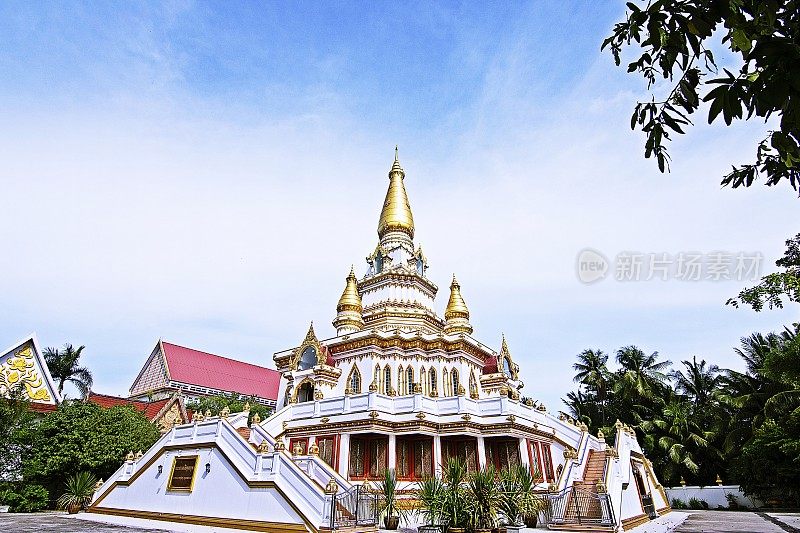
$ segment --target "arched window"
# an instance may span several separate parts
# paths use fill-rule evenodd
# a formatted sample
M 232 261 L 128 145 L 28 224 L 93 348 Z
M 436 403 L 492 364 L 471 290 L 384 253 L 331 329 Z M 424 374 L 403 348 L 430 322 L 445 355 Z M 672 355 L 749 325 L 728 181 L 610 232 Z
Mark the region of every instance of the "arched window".
M 353 394 L 357 394 L 361 393 L 361 376 L 359 371 L 356 365 L 353 365 L 348 380 L 349 388 Z
M 454 367 L 451 371 L 451 379 L 452 395 L 454 396 L 458 395 L 459 385 L 459 373 Z
M 470 385 L 470 396 L 474 398 L 477 398 L 478 394 L 478 389 L 477 384 L 474 373 L 472 370 L 470 373 L 469 387 Z
M 317 354 L 316 349 L 312 346 L 308 346 L 303 350 L 298 366 L 298 370 L 306 370 L 314 367 L 317 363 Z
M 392 383 L 391 370 L 388 364 L 384 368 L 384 381 L 383 385 L 384 389 L 382 392 L 385 394 L 390 394 L 392 387 Z
M 432 367 L 429 371 L 429 395 L 437 394 L 437 377 L 435 368 Z
M 409 365 L 406 370 L 407 394 L 414 394 L 414 372 L 413 368 Z
M 297 402 L 300 403 L 312 401 L 314 398 L 314 385 L 311 381 L 306 381 L 300 385 L 297 391 Z
M 424 366 L 420 368 L 420 384 L 423 394 L 428 394 L 428 383 L 426 378 L 427 376 Z
M 513 379 L 513 372 L 511 364 L 509 357 L 504 357 L 503 360 L 503 373 L 508 377 Z
M 406 376 L 402 365 L 398 367 L 397 386 L 397 391 L 398 395 L 402 395 L 406 394 L 406 385 L 405 380 Z
M 381 379 L 381 371 L 380 366 L 376 364 L 374 371 L 373 382 L 378 391 L 380 391 L 381 387 L 382 380 Z

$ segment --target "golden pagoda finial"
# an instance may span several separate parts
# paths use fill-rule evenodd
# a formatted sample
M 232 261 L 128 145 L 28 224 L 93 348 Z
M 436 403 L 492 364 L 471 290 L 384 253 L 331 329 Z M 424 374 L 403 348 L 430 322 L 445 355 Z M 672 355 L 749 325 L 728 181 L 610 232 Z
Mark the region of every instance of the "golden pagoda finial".
M 451 290 L 449 300 L 444 315 L 446 320 L 446 324 L 444 329 L 445 333 L 464 333 L 471 334 L 473 329 L 469 322 L 469 311 L 460 292 L 460 286 L 454 274 L 450 287 Z
M 396 231 L 405 233 L 413 239 L 414 231 L 414 224 L 409 202 L 403 181 L 405 174 L 399 162 L 398 150 L 396 146 L 395 158 L 389 174 L 390 182 L 380 216 L 378 230 L 379 237 L 383 237 L 387 232 Z
M 337 328 L 337 334 L 351 333 L 362 329 L 364 325 L 362 314 L 363 308 L 361 299 L 358 290 L 357 279 L 352 265 L 350 272 L 346 279 L 346 286 L 337 304 L 337 315 L 333 321 L 334 327 Z
M 501 349 L 501 354 L 510 354 L 506 339 L 504 333 L 501 333 L 502 338 Z

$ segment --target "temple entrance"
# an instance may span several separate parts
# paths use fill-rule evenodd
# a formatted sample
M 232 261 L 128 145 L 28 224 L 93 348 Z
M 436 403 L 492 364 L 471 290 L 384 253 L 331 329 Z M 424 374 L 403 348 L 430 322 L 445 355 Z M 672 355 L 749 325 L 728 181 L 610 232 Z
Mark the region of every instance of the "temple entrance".
M 300 403 L 306 402 L 313 401 L 314 397 L 314 386 L 312 382 L 306 381 L 300 385 L 297 391 L 297 402 Z
M 515 466 L 520 464 L 519 440 L 508 438 L 486 438 L 485 442 L 486 458 L 487 466 L 493 466 L 496 470 L 500 470 L 510 466 Z
M 474 472 L 478 470 L 478 462 L 477 439 L 473 437 L 461 436 L 453 437 L 441 437 L 442 455 L 442 462 L 444 466 L 451 457 L 455 457 L 464 462 L 468 472 Z

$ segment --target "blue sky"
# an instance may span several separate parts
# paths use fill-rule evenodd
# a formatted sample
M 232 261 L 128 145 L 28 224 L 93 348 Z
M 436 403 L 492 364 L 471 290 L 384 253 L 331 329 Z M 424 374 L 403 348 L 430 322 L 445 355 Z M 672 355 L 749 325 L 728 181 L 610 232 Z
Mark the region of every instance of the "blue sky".
M 732 163 L 749 161 L 765 126 L 756 123 L 726 128 L 703 121 L 672 145 L 673 173 L 663 177 L 642 155 L 642 138 L 627 127 L 634 100 L 645 97 L 643 83 L 619 70 L 598 47 L 624 9 L 623 2 L 421 3 L 59 3 L 5 2 L 0 10 L 0 189 L 5 201 L 0 243 L 5 259 L 0 282 L 0 337 L 7 344 L 34 330 L 45 345 L 82 344 L 99 393 L 124 394 L 158 338 L 270 366 L 272 353 L 298 343 L 313 319 L 321 336 L 332 336 L 331 318 L 351 263 L 363 272 L 363 257 L 376 245 L 376 226 L 395 143 L 399 145 L 420 240 L 431 262 L 430 275 L 445 292 L 451 273 L 457 273 L 480 341 L 498 347 L 502 331 L 522 369 L 527 393 L 556 409 L 572 385 L 570 364 L 580 350 L 637 344 L 676 362 L 697 355 L 727 367 L 739 365 L 731 349 L 745 333 L 776 329 L 797 318 L 796 309 L 755 313 L 722 305 L 746 283 L 661 281 L 580 283 L 575 274 L 575 256 L 586 246 L 613 257 L 619 252 L 760 251 L 768 270 L 797 226 L 797 199 L 787 188 L 719 189 L 719 177 Z

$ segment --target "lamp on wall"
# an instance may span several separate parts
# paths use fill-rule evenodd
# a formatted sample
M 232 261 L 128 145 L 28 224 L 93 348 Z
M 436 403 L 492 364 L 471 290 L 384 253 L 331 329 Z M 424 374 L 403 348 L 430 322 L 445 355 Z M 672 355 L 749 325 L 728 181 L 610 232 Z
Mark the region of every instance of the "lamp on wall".
M 208 474 L 209 474 L 211 470 L 211 466 L 210 463 L 206 463 L 205 468 L 205 473 Z
M 163 465 L 159 465 L 158 468 L 158 474 L 162 474 L 163 470 Z

